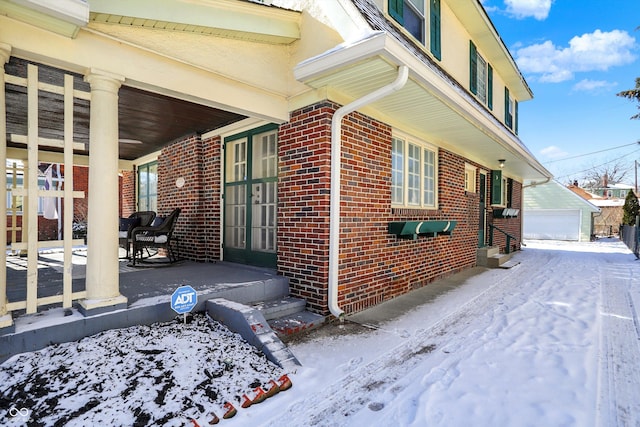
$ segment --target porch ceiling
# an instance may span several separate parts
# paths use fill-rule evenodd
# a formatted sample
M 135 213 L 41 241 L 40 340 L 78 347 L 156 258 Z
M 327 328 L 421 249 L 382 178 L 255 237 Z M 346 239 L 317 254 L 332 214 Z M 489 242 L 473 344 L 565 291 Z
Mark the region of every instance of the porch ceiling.
M 505 172 L 511 176 L 523 179 L 545 179 L 551 175 L 533 156 L 516 136 L 512 133 L 462 89 L 436 70 L 430 68 L 405 51 L 392 38 L 379 33 L 353 45 L 343 47 L 299 64 L 296 68 L 296 78 L 314 88 L 325 88 L 333 99 L 343 104 L 359 98 L 393 81 L 397 75 L 398 65 L 407 65 L 410 70 L 409 80 L 402 89 L 364 108 L 364 112 L 424 138 L 429 142 L 451 150 L 490 168 L 498 168 L 498 159 L 506 159 Z
M 119 159 L 124 160 L 133 160 L 159 150 L 180 137 L 196 133 L 201 134 L 243 119 L 246 116 L 122 85 L 119 94 Z M 7 114 L 7 146 L 12 147 L 25 148 L 20 136 L 27 135 L 27 101 L 26 88 L 22 85 L 7 83 L 6 88 Z M 63 125 L 62 120 L 63 96 L 40 91 L 39 135 L 42 138 L 63 140 Z M 85 155 L 89 153 L 89 127 L 90 107 L 88 101 L 76 98 L 74 109 L 74 142 L 84 144 L 84 150 L 75 150 L 76 154 Z M 62 80 L 63 71 L 50 67 L 39 65 L 39 81 L 56 84 Z M 6 65 L 7 74 L 26 78 L 26 62 L 12 56 L 10 63 Z M 88 84 L 82 81 L 82 76 L 75 75 L 76 90 L 89 91 Z M 42 147 L 46 151 L 62 151 L 53 147 Z

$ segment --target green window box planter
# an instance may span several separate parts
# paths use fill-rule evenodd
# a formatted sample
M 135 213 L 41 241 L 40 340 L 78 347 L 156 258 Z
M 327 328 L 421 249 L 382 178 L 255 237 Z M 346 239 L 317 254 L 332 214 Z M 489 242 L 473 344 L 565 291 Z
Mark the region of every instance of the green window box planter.
M 450 235 L 458 222 L 456 221 L 437 220 L 439 221 L 412 221 L 390 222 L 388 226 L 388 232 L 395 235 L 400 238 L 406 238 L 416 240 L 418 236 L 426 236 L 435 237 L 439 235 Z

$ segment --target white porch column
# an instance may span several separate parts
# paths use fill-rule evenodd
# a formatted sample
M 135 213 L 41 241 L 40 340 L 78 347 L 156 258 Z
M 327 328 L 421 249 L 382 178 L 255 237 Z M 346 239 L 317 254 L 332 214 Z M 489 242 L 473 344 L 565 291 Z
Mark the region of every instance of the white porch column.
M 5 77 L 4 64 L 10 60 L 11 46 L 0 42 L 0 176 L 4 181 L 0 187 L 0 265 L 6 265 L 6 248 L 7 242 L 6 237 L 7 233 L 6 218 L 6 163 L 7 157 L 6 142 L 6 116 Z M 0 270 L 0 330 L 13 327 L 12 317 L 7 311 L 6 266 Z
M 96 314 L 112 310 L 126 308 L 127 298 L 120 294 L 119 288 L 118 233 L 118 189 L 118 91 L 125 78 L 120 76 L 94 69 L 89 69 L 84 79 L 91 85 L 88 208 L 86 286 L 87 296 L 85 300 L 80 301 L 81 310 L 85 315 Z

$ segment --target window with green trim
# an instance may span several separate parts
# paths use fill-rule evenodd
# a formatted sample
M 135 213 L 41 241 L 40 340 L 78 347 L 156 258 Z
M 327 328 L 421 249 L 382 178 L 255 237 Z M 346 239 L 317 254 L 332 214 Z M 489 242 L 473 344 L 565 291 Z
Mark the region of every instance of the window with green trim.
M 474 43 L 470 40 L 470 91 L 477 97 L 479 101 L 486 105 L 491 110 L 493 107 L 493 68 L 479 53 Z
M 427 16 L 426 11 L 429 7 L 429 29 L 428 33 L 429 37 L 429 45 L 430 51 L 436 59 L 441 60 L 441 9 L 440 0 L 388 0 L 387 4 L 389 15 L 397 22 L 401 25 L 416 39 L 422 44 L 426 46 L 427 26 Z
M 158 165 L 157 161 L 138 166 L 138 211 L 157 211 L 157 176 L 158 178 L 157 169 Z
M 505 125 L 509 128 L 513 130 L 517 135 L 518 131 L 518 103 L 515 99 L 511 97 L 508 88 L 505 87 L 505 91 L 504 95 L 505 99 Z
M 394 137 L 392 141 L 392 168 L 391 201 L 394 206 L 421 208 L 435 208 L 437 202 L 436 198 L 437 178 L 437 149 L 425 143 L 401 137 Z

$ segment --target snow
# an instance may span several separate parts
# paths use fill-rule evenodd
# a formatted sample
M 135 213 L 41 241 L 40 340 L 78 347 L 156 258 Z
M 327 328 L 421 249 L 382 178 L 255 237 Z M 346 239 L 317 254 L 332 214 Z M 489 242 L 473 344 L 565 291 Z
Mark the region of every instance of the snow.
M 187 325 L 175 323 L 110 331 L 72 343 L 15 356 L 0 366 L 0 408 L 13 408 L 14 417 L 5 414 L 7 425 L 22 425 L 28 417 L 44 425 L 122 425 L 194 425 L 190 419 L 207 426 L 214 413 L 220 417 L 220 425 L 239 426 L 426 426 L 587 426 L 640 425 L 640 374 L 636 368 L 640 359 L 638 308 L 640 304 L 640 263 L 617 238 L 587 243 L 547 241 L 531 241 L 513 258 L 521 263 L 510 270 L 493 269 L 474 276 L 447 293 L 381 325 L 330 325 L 291 343 L 290 348 L 304 366 L 288 374 L 294 387 L 247 408 L 241 408 L 242 394 L 254 397 L 258 386 L 266 389 L 285 372 L 267 361 L 235 335 L 198 315 Z M 224 401 L 232 402 L 239 411 L 234 418 L 222 419 Z

